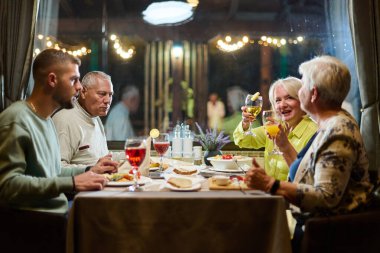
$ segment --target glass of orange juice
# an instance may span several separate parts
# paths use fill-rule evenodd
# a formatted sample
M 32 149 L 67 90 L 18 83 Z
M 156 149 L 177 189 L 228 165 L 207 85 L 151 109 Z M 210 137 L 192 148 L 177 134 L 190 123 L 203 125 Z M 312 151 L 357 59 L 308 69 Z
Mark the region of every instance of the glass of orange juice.
M 273 150 L 268 154 L 282 155 L 282 153 L 278 148 L 275 143 L 275 139 L 280 130 L 279 125 L 281 123 L 275 112 L 272 110 L 267 110 L 263 111 L 263 119 L 264 127 L 271 140 L 273 141 Z

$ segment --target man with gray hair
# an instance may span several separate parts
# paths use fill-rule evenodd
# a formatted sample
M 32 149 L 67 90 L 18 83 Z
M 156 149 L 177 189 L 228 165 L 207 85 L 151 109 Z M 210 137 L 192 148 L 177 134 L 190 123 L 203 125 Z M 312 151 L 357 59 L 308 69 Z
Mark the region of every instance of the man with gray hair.
M 109 159 L 106 137 L 103 125 L 99 116 L 106 116 L 109 110 L 113 94 L 113 87 L 110 76 L 100 71 L 93 71 L 88 73 L 83 77 L 82 82 L 83 89 L 81 91 L 77 102 L 74 102 L 74 108 L 69 110 L 64 109 L 58 112 L 52 117 L 59 137 L 61 156 L 61 160 L 63 167 L 75 165 L 78 167 L 86 167 L 90 165 L 96 164 L 99 159 Z
M 129 114 L 137 112 L 140 100 L 140 97 L 138 88 L 134 86 L 128 86 L 123 89 L 122 97 L 121 101 L 117 104 L 112 109 L 108 117 L 105 125 L 106 131 L 106 136 L 108 140 L 125 141 L 126 139 L 135 135 L 132 124 L 131 125 Z

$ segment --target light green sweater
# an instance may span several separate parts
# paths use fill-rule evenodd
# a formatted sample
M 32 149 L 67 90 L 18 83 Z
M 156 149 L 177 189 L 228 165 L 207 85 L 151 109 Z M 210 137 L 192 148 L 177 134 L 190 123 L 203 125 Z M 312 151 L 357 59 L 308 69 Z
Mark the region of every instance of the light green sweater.
M 245 135 L 241 124 L 240 122 L 233 134 L 235 144 L 242 148 L 252 148 L 257 149 L 265 147 L 264 156 L 265 170 L 267 174 L 279 180 L 285 181 L 288 178 L 289 168 L 284 158 L 280 155 L 273 156 L 268 154 L 273 150 L 273 143 L 267 136 L 265 130 L 263 126 L 256 128 L 252 130 L 256 135 L 255 137 L 250 135 Z M 301 121 L 288 135 L 288 140 L 293 146 L 297 152 L 300 152 L 317 130 L 317 124 L 311 120 L 307 115 Z
M 75 169 L 68 169 L 61 171 L 60 162 L 60 150 L 56 132 L 51 118 L 46 119 L 41 118 L 32 111 L 25 101 L 20 101 L 14 103 L 0 114 L 0 202 L 13 208 L 29 210 L 59 213 L 67 213 L 68 203 L 64 193 L 73 191 L 73 183 L 70 176 L 84 172 L 84 170 Z

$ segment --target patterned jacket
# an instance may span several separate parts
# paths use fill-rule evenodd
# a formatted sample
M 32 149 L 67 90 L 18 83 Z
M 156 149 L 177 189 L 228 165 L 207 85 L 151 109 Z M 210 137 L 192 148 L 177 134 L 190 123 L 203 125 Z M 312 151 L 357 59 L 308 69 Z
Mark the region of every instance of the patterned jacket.
M 354 118 L 347 111 L 340 111 L 337 115 L 333 116 L 324 123 L 324 128 L 320 130 L 314 141 L 302 160 L 295 176 L 294 183 L 297 183 L 297 196 L 300 206 L 302 212 L 310 212 L 317 215 L 325 215 L 351 212 L 362 204 L 367 202 L 372 186 L 369 181 L 368 166 L 368 160 L 359 128 Z

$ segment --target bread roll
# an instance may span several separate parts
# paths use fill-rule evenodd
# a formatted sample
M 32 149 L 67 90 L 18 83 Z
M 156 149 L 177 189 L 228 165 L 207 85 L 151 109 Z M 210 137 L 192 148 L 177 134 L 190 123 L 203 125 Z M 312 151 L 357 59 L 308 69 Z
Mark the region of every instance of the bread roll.
M 180 188 L 191 188 L 192 186 L 192 181 L 190 179 L 182 178 L 171 177 L 167 182 L 175 187 Z

